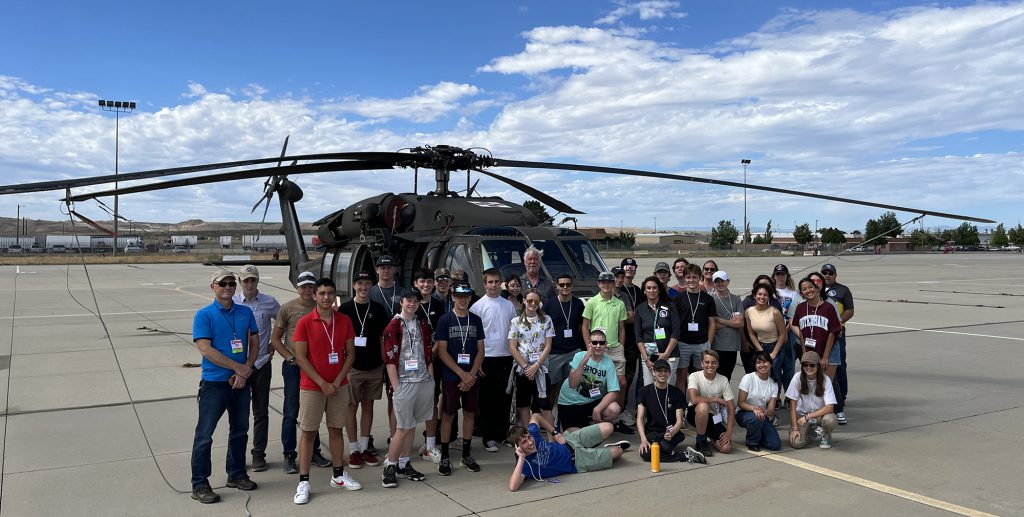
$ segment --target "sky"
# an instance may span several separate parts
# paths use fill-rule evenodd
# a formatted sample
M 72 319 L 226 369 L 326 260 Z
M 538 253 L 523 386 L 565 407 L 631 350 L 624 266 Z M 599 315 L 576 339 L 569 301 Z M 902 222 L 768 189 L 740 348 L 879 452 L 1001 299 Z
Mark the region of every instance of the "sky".
M 624 167 L 743 182 L 741 159 L 750 159 L 747 182 L 993 219 L 1011 226 L 1021 222 L 1024 163 L 1024 2 L 707 1 L 343 2 L 192 1 L 162 2 L 7 0 L 0 27 L 0 185 L 114 173 L 115 124 L 119 132 L 119 171 L 126 172 L 278 155 L 289 134 L 289 154 L 392 150 L 435 144 L 488 148 L 495 157 Z M 493 169 L 581 209 L 580 225 L 704 229 L 726 220 L 742 226 L 744 190 L 684 182 L 544 170 Z M 131 220 L 154 222 L 259 220 L 249 211 L 262 194 L 262 180 L 248 180 L 120 197 L 120 213 Z M 770 220 L 777 231 L 804 223 L 863 231 L 865 220 L 881 215 L 880 209 L 747 190 L 748 217 L 755 232 Z M 380 192 L 412 192 L 412 171 L 398 170 L 296 176 L 306 195 L 296 208 L 306 222 Z M 0 197 L 0 216 L 46 219 L 63 219 L 58 192 Z M 530 198 L 504 184 L 484 177 L 477 190 L 519 203 Z M 98 108 L 97 99 L 136 100 L 138 108 L 118 120 Z M 75 206 L 88 217 L 108 218 L 95 202 Z M 956 227 L 960 221 L 927 217 L 925 227 Z

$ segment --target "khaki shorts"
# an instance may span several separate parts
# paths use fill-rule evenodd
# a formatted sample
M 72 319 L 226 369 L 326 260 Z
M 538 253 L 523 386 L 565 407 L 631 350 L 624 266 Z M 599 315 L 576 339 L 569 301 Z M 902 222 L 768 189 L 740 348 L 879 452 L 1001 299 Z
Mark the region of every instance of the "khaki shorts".
M 606 354 L 614 363 L 617 375 L 621 376 L 625 376 L 625 369 L 626 361 L 624 353 L 624 345 L 621 345 L 607 348 Z
M 327 427 L 340 429 L 345 426 L 347 417 L 349 398 L 349 391 L 347 386 L 342 386 L 334 396 L 328 398 L 320 390 L 300 390 L 299 401 L 298 428 L 303 431 L 310 432 L 319 431 L 321 421 L 326 413 Z
M 350 393 L 350 403 L 356 404 L 364 400 L 381 400 L 383 391 L 384 381 L 384 367 L 383 365 L 375 369 L 366 371 L 354 369 L 350 369 L 348 377 Z

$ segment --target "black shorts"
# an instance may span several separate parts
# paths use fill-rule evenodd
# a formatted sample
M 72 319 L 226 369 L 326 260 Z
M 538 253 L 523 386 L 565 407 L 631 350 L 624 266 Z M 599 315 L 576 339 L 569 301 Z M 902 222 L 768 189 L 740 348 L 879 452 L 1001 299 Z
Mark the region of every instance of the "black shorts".
M 595 400 L 582 405 L 570 405 L 558 404 L 558 420 L 562 430 L 573 428 L 583 428 L 592 423 L 592 418 L 593 410 L 601 400 Z
M 710 413 L 708 416 L 707 428 L 704 434 L 713 440 L 718 440 L 720 436 L 726 432 L 726 428 L 724 424 L 720 423 L 714 423 Z M 687 406 L 686 415 L 686 421 L 696 429 L 695 414 L 695 406 Z
M 528 379 L 525 375 L 517 374 L 515 376 L 516 408 L 523 408 L 529 407 L 536 412 L 550 410 L 551 408 L 548 397 L 539 397 L 539 395 L 536 381 Z
M 442 407 L 445 415 L 455 415 L 459 409 L 463 409 L 464 413 L 479 414 L 479 400 L 480 384 L 476 383 L 469 391 L 464 392 L 459 389 L 460 381 L 451 381 L 443 380 Z

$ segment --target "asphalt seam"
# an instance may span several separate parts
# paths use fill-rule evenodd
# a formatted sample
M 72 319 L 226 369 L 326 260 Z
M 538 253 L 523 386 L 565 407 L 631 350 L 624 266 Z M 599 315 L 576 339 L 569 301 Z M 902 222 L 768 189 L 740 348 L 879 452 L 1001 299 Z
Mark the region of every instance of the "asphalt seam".
M 4 411 L 5 415 L 10 406 L 11 386 L 11 368 L 14 364 L 15 328 L 15 322 L 13 318 L 17 308 L 17 283 L 19 272 L 16 268 L 13 281 L 12 309 L 12 314 L 10 336 L 10 356 L 8 366 L 7 381 Z M 10 419 L 5 416 L 3 430 L 3 445 L 0 451 L 0 508 L 2 508 L 3 490 L 3 473 L 6 466 L 7 429 L 9 424 Z

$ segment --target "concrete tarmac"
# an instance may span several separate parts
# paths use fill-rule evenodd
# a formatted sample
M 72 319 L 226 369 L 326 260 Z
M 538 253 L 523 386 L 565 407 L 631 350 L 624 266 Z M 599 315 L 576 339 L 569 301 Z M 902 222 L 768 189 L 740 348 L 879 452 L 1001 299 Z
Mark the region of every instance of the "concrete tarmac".
M 282 400 L 279 357 L 275 359 L 267 472 L 250 474 L 261 487 L 248 494 L 220 487 L 221 503 L 203 506 L 188 496 L 199 369 L 182 365 L 201 361 L 190 335 L 194 310 L 213 301 L 208 281 L 213 267 L 180 264 L 92 265 L 86 275 L 81 266 L 0 266 L 0 393 L 3 455 L 0 512 L 4 515 L 304 515 L 341 511 L 347 514 L 483 515 L 570 514 L 612 515 L 693 512 L 709 515 L 1023 515 L 1020 451 L 1024 441 L 1024 359 L 1024 255 L 967 253 L 950 255 L 853 256 L 830 259 L 855 296 L 856 315 L 848 327 L 850 393 L 847 405 L 848 425 L 836 428 L 833 448 L 754 454 L 743 449 L 743 430 L 737 427 L 732 455 L 715 454 L 706 465 L 666 464 L 661 474 L 652 474 L 635 452 L 636 436 L 628 436 L 635 447 L 609 471 L 562 477 L 559 484 L 530 481 L 516 494 L 506 489 L 514 458 L 511 448 L 488 454 L 475 439 L 474 454 L 484 470 L 476 474 L 457 469 L 452 477 L 441 477 L 433 464 L 415 458 L 415 467 L 429 475 L 422 484 L 402 480 L 395 490 L 380 487 L 380 467 L 351 471 L 365 488 L 357 493 L 330 489 L 328 469 L 313 469 L 311 503 L 301 508 L 291 502 L 298 476 L 281 474 L 280 415 Z M 779 258 L 715 259 L 732 277 L 731 291 L 745 297 L 756 274 L 770 272 Z M 261 290 L 284 302 L 294 296 L 284 268 L 262 268 Z M 223 486 L 227 422 L 223 418 L 214 439 L 212 485 Z M 385 404 L 377 404 L 373 433 L 380 448 L 387 438 Z M 784 257 L 794 276 L 824 257 Z M 641 258 L 640 273 L 648 274 L 659 259 Z M 693 445 L 693 433 L 688 428 L 684 445 Z M 743 372 L 739 366 L 733 376 L 734 388 Z M 97 319 L 93 291 L 103 319 Z

